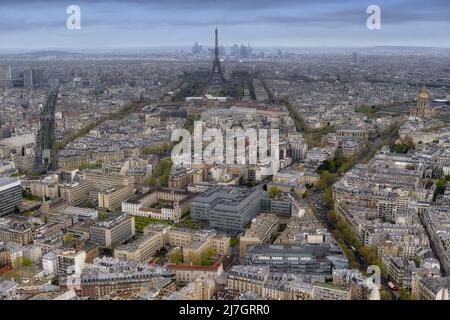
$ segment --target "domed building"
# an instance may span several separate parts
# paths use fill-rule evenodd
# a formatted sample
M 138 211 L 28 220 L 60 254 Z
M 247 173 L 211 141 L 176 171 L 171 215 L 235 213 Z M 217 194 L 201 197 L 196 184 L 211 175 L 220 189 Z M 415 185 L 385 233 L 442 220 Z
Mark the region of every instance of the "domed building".
M 431 101 L 429 93 L 426 87 L 424 85 L 420 91 L 418 99 L 416 108 L 412 108 L 411 111 L 411 116 L 417 117 L 420 118 L 432 118 L 436 117 L 438 112 L 437 109 L 431 106 Z

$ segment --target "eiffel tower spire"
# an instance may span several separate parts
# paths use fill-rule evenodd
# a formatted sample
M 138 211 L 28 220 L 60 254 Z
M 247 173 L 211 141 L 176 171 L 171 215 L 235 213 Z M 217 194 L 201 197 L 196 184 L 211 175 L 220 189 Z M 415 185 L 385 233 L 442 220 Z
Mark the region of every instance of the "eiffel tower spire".
M 216 25 L 215 34 L 215 60 L 218 60 L 219 58 L 219 53 L 218 36 L 218 29 Z
M 220 63 L 219 52 L 218 28 L 216 26 L 215 33 L 215 47 L 213 65 L 211 73 L 211 85 L 214 86 L 219 86 L 223 85 L 225 81 L 224 78 L 221 67 Z

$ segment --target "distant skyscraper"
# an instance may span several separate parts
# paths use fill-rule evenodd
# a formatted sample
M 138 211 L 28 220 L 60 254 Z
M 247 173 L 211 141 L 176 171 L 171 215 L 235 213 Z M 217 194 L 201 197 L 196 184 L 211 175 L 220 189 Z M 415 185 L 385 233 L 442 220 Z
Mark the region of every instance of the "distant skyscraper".
M 11 68 L 11 81 L 13 86 L 19 87 L 23 87 L 24 85 L 24 74 L 23 70 L 16 68 Z
M 40 86 L 45 85 L 44 73 L 43 69 L 34 69 L 32 70 L 33 80 L 33 85 L 36 86 Z
M 248 58 L 248 54 L 247 47 L 242 44 L 240 48 L 240 55 L 239 53 L 240 58 L 242 58 L 243 59 Z
M 358 53 L 357 52 L 353 52 L 353 63 L 356 64 L 358 63 Z
M 32 72 L 31 70 L 27 70 L 25 71 L 24 72 L 24 87 L 27 88 L 31 88 L 33 85 L 33 81 Z
M 7 87 L 11 86 L 12 82 L 11 81 L 11 68 L 9 65 L 8 67 L 0 68 L 0 87 Z
M 196 42 L 195 42 L 192 49 L 192 53 L 193 55 L 197 55 L 201 53 L 202 51 L 202 46 L 201 46 Z
M 234 44 L 232 48 L 231 46 L 230 52 L 232 56 L 239 56 L 240 50 L 239 46 L 236 43 L 235 46 Z
M 29 88 L 40 86 L 44 85 L 45 83 L 43 71 L 42 69 L 29 69 L 24 71 L 24 87 Z
M 211 85 L 214 86 L 220 86 L 224 84 L 225 80 L 222 71 L 220 63 L 219 54 L 218 32 L 218 31 L 217 27 L 215 30 L 215 45 L 214 56 L 213 65 L 211 73 Z

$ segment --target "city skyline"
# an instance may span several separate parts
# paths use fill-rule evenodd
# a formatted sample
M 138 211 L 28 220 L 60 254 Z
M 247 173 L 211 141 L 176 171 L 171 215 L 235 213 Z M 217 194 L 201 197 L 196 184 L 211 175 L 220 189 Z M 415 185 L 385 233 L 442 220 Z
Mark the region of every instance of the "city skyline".
M 68 300 L 90 306 L 92 301 L 140 301 L 165 316 L 228 317 L 277 315 L 289 299 L 297 309 L 310 305 L 317 311 L 317 301 L 375 301 L 450 300 L 450 47 L 447 43 L 449 0 L 430 0 L 425 6 L 416 0 L 381 0 L 376 4 L 365 0 L 314 0 L 259 0 L 216 2 L 208 0 L 128 0 L 78 0 L 74 3 L 63 0 L 1 0 L 0 5 L 0 243 L 0 304 L 17 309 L 16 301 Z
M 230 46 L 236 43 L 250 43 L 256 47 L 358 47 L 393 46 L 448 47 L 446 30 L 450 27 L 447 17 L 450 10 L 449 2 L 439 0 L 429 1 L 425 7 L 418 1 L 397 0 L 393 1 L 349 1 L 344 4 L 338 4 L 330 0 L 312 1 L 299 1 L 283 0 L 275 3 L 268 1 L 247 1 L 243 2 L 229 1 L 220 4 L 210 1 L 186 1 L 172 0 L 163 2 L 134 0 L 127 2 L 110 0 L 104 1 L 78 1 L 74 3 L 66 1 L 42 0 L 38 1 L 2 1 L 0 15 L 0 50 L 11 49 L 27 50 L 40 49 L 120 49 L 187 46 L 197 42 L 207 46 L 212 45 L 211 30 L 217 25 L 221 30 L 221 39 L 224 46 Z M 67 30 L 66 19 L 70 16 L 66 12 L 67 6 L 77 4 L 81 9 L 81 30 Z M 366 11 L 369 6 L 375 4 L 381 8 L 381 30 L 368 30 L 365 22 L 369 16 Z

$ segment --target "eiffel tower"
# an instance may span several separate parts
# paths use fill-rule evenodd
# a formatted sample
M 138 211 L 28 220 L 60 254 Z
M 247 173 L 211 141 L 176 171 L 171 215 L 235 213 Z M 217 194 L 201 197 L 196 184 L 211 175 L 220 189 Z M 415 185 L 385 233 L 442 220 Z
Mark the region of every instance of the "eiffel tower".
M 218 34 L 218 30 L 216 26 L 215 33 L 215 54 L 213 62 L 213 65 L 211 73 L 211 86 L 215 87 L 223 85 L 225 82 L 220 63 L 219 55 Z

